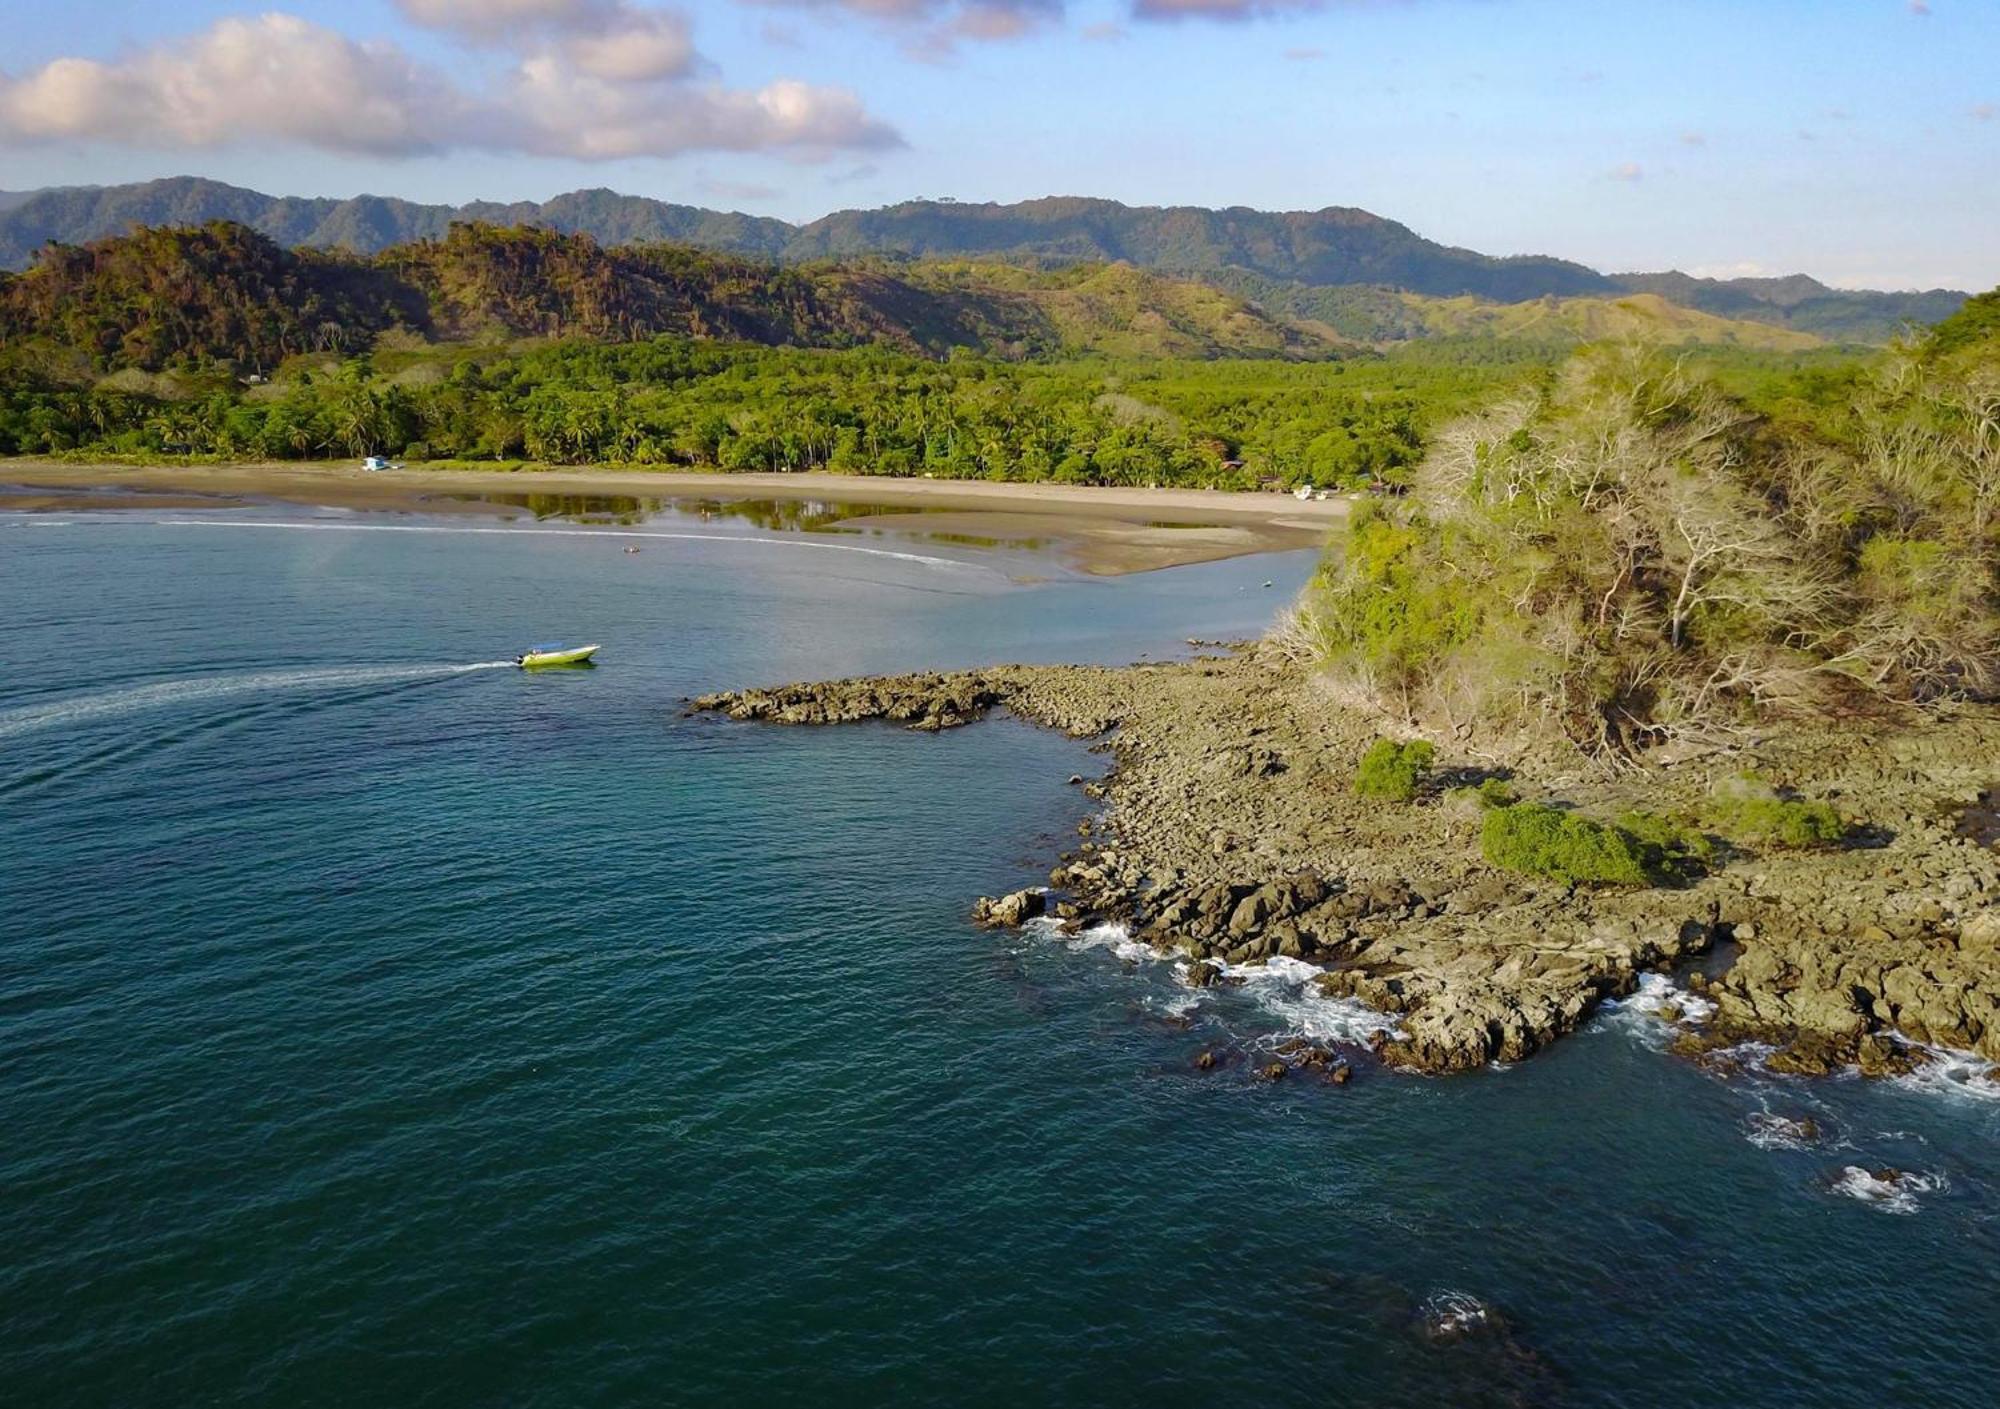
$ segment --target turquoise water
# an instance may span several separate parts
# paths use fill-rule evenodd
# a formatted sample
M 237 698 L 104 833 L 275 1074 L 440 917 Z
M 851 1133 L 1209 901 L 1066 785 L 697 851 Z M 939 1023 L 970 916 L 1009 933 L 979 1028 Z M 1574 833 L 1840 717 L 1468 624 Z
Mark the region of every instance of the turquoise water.
M 1080 942 L 972 930 L 970 898 L 1035 880 L 1090 806 L 1064 779 L 1099 765 L 1083 746 L 1006 721 L 932 737 L 872 725 L 799 732 L 680 717 L 678 697 L 731 684 L 1002 659 L 1120 660 L 1258 626 L 1311 568 L 1299 554 L 1090 581 L 1041 560 L 881 537 L 830 549 L 737 521 L 650 543 L 518 524 L 490 534 L 406 517 L 241 514 L 0 517 L 0 1249 L 0 1401 L 29 1405 L 1251 1404 L 1989 1405 L 2000 1366 L 2000 1106 L 1943 1085 L 1717 1081 L 1665 1057 L 1651 1021 L 1628 1009 L 1520 1069 L 1440 1082 L 1365 1071 L 1351 1087 L 1253 1081 L 1249 1065 L 1291 1032 L 1336 1033 L 1352 1018 L 1282 973 L 1199 1001 L 1105 934 Z M 485 666 L 536 640 L 604 640 L 601 669 L 541 675 Z M 1844 1170 L 1890 1164 L 1920 1176 L 1893 1199 Z M 1785 1142 L 1769 1115 L 1815 1117 L 1818 1143 Z

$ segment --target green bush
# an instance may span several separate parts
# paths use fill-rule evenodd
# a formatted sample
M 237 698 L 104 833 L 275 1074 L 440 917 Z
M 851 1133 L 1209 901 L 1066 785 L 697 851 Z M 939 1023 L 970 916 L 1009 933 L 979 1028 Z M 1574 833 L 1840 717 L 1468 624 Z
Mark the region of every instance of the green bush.
M 1754 773 L 1744 773 L 1717 786 L 1707 812 L 1708 820 L 1730 839 L 1747 845 L 1802 849 L 1832 845 L 1842 841 L 1849 830 L 1837 811 L 1826 802 L 1784 798 L 1774 786 Z
M 1632 833 L 1545 805 L 1522 803 L 1488 811 L 1482 826 L 1482 851 L 1490 864 L 1566 882 L 1643 886 L 1654 882 L 1658 872 L 1648 864 L 1648 846 Z
M 1835 809 L 1825 802 L 1773 798 L 1737 800 L 1716 812 L 1715 819 L 1721 830 L 1733 840 L 1749 844 L 1794 848 L 1810 848 L 1836 844 L 1845 838 L 1848 829 Z
M 1619 816 L 1615 825 L 1638 842 L 1644 853 L 1647 869 L 1658 878 L 1687 878 L 1705 871 L 1713 861 L 1715 848 L 1710 839 L 1697 828 L 1658 814 L 1630 811 Z
M 1359 796 L 1404 802 L 1413 800 L 1434 759 L 1434 747 L 1423 739 L 1400 744 L 1392 740 L 1383 739 L 1375 742 L 1364 755 L 1357 772 L 1355 787 Z
M 1449 802 L 1476 808 L 1482 812 L 1513 805 L 1517 801 L 1512 788 L 1500 778 L 1486 778 L 1475 786 L 1467 786 L 1452 789 L 1446 797 Z

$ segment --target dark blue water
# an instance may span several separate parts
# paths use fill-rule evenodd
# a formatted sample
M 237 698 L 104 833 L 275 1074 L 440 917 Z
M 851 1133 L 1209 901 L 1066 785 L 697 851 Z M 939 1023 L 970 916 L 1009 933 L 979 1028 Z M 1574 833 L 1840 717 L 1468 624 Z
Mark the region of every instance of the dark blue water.
M 933 737 L 873 725 L 801 732 L 679 717 L 679 696 L 734 683 L 1005 659 L 1122 659 L 1260 625 L 1311 562 L 1269 557 L 1101 582 L 1013 558 L 868 539 L 916 558 L 821 550 L 734 524 L 715 532 L 781 542 L 622 540 L 554 532 L 374 532 L 421 521 L 354 516 L 303 529 L 0 516 L 0 1402 L 28 1405 L 1266 1404 L 1983 1405 L 2000 1381 L 2000 1105 L 1935 1084 L 1720 1082 L 1664 1056 L 1652 1021 L 1628 1009 L 1520 1069 L 1440 1082 L 1365 1071 L 1351 1087 L 1253 1081 L 1251 1063 L 1291 1032 L 1334 1035 L 1351 1019 L 1282 973 L 1199 1002 L 1115 942 L 976 932 L 963 919 L 970 898 L 1036 878 L 1089 805 L 1064 779 L 1098 764 L 1082 745 L 1005 721 Z M 472 667 L 561 636 L 606 642 L 601 669 L 537 675 Z M 1774 1138 L 1770 1113 L 1818 1120 L 1816 1142 Z M 1893 1194 L 1843 1171 L 1888 1165 L 1912 1174 Z

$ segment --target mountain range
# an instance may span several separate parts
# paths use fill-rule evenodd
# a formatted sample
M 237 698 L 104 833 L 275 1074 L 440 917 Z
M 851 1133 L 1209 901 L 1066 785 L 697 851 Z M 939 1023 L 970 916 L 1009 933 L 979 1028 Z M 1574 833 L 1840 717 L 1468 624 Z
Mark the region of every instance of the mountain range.
M 345 199 L 277 197 L 201 178 L 175 177 L 134 184 L 0 193 L 0 268 L 23 268 L 48 241 L 76 244 L 140 227 L 236 221 L 282 244 L 372 253 L 417 240 L 444 237 L 454 222 L 536 226 L 590 236 L 607 245 L 668 242 L 794 264 L 867 255 L 986 259 L 1040 266 L 1120 262 L 1210 283 L 1293 319 L 1317 321 L 1349 338 L 1376 341 L 1433 334 L 1435 318 L 1411 317 L 1397 294 L 1518 304 L 1536 300 L 1611 299 L 1650 294 L 1681 308 L 1840 341 L 1878 342 L 1949 316 L 1968 296 L 1960 291 L 1887 292 L 1835 290 L 1807 276 L 1719 280 L 1678 273 L 1605 274 L 1576 262 L 1540 255 L 1497 257 L 1428 240 L 1400 223 L 1354 208 L 1269 213 L 1245 208 L 1135 207 L 1097 198 L 1055 197 L 1009 204 L 913 201 L 873 210 L 842 210 L 805 224 L 676 204 L 600 189 L 574 191 L 543 202 L 427 204 L 367 195 Z

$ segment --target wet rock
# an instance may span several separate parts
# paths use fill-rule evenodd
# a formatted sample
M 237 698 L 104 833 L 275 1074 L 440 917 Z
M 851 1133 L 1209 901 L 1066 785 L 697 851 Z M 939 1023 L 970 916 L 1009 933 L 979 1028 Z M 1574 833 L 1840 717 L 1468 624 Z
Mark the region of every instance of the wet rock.
M 1208 1071 L 1215 1069 L 1219 1063 L 1219 1059 L 1214 1049 L 1205 1049 L 1195 1057 L 1194 1064 L 1197 1070 Z
M 1856 1046 L 1856 1064 L 1864 1077 L 1879 1078 L 1907 1075 L 1921 1064 L 1917 1057 L 1903 1044 L 1886 1034 L 1872 1033 L 1861 1037 Z
M 1842 1036 L 1820 1032 L 1805 1032 L 1797 1035 L 1789 1042 L 1766 1058 L 1765 1067 L 1779 1074 L 1823 1077 L 1852 1064 L 1857 1053 L 1854 1040 Z
M 972 917 L 975 923 L 988 927 L 1001 928 L 1018 928 L 1029 920 L 1043 915 L 1047 907 L 1047 893 L 1036 889 L 1024 889 L 999 898 L 982 898 L 975 905 Z
M 1273 1082 L 1283 1079 L 1287 1073 L 1288 1069 L 1282 1061 L 1274 1061 L 1260 1068 L 1258 1073 L 1259 1079 L 1269 1082 Z
M 1194 961 L 1188 966 L 1184 980 L 1187 986 L 1199 989 L 1214 987 L 1222 981 L 1225 971 L 1222 965 L 1210 960 L 1203 959 Z

